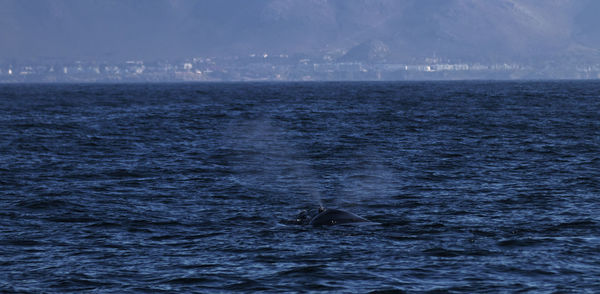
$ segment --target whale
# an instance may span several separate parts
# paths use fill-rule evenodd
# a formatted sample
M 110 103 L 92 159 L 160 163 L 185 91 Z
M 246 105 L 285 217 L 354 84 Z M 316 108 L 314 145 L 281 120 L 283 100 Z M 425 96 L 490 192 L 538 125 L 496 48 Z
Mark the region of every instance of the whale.
M 320 208 L 318 214 L 313 217 L 309 222 L 309 224 L 314 226 L 333 225 L 341 224 L 362 223 L 374 223 L 366 219 L 357 215 L 343 210 L 337 209 L 326 209 Z
M 326 209 L 321 206 L 315 215 L 311 217 L 308 210 L 303 210 L 292 220 L 281 220 L 280 222 L 284 224 L 302 225 L 325 226 L 351 224 L 358 225 L 378 225 L 381 223 L 374 222 L 359 216 L 353 213 L 339 209 L 331 209 L 333 208 Z

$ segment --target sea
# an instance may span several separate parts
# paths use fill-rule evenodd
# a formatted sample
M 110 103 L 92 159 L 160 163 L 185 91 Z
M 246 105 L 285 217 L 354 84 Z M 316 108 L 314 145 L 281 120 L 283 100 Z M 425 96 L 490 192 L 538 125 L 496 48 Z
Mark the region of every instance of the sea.
M 176 83 L 170 84 L 0 84 L 0 293 L 317 293 L 600 293 L 600 81 L 439 81 L 421 82 Z M 315 226 L 292 222 L 304 210 L 314 214 L 319 207 L 342 209 L 372 221 L 367 225 L 356 224 Z

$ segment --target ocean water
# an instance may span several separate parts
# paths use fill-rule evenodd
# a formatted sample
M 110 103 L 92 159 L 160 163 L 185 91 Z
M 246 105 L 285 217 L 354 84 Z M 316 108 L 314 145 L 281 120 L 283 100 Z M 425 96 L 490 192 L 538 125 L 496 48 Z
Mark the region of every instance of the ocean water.
M 600 293 L 600 82 L 564 82 L 410 82 L 388 83 L 258 83 L 74 85 L 0 85 L 0 292 L 45 293 L 307 292 L 561 292 Z M 379 224 L 362 226 L 346 225 L 316 227 L 289 223 L 302 210 L 314 211 L 319 205 L 347 210 Z

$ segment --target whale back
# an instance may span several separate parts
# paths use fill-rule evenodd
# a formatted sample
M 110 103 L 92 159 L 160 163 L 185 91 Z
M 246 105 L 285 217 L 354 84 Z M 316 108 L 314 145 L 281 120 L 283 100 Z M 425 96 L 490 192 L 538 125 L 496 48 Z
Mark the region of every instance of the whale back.
M 326 209 L 321 212 L 311 219 L 309 224 L 317 226 L 324 225 L 330 225 L 351 223 L 370 222 L 370 221 L 355 214 L 345 211 L 337 209 Z

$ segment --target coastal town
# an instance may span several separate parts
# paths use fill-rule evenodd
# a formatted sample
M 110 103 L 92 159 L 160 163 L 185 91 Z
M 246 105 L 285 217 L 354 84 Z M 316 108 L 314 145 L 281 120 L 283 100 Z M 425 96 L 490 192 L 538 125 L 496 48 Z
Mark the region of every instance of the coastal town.
M 39 83 L 150 82 L 199 82 L 222 81 L 322 81 L 433 80 L 489 79 L 494 80 L 535 79 L 600 79 L 600 64 L 571 63 L 563 64 L 551 61 L 526 64 L 503 62 L 490 63 L 454 61 L 436 57 L 425 58 L 402 63 L 394 63 L 383 60 L 348 60 L 327 54 L 319 56 L 276 54 L 262 52 L 249 54 L 245 56 L 217 57 L 195 57 L 179 60 L 160 60 L 156 61 L 136 60 L 112 61 L 85 60 L 77 61 L 44 60 L 25 62 L 0 61 L 0 83 Z

